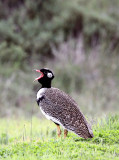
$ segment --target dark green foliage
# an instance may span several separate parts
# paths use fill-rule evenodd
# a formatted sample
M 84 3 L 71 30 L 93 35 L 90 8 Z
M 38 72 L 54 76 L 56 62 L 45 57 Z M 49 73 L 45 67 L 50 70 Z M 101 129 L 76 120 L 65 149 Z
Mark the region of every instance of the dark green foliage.
M 75 37 L 80 33 L 83 33 L 85 36 L 85 43 L 92 46 L 94 39 L 98 44 L 101 39 L 109 40 L 114 39 L 114 45 L 116 45 L 119 38 L 118 31 L 118 20 L 119 18 L 117 12 L 117 7 L 119 4 L 117 1 L 112 2 L 107 0 L 98 2 L 95 0 L 88 2 L 84 0 L 71 1 L 55 0 L 47 0 L 43 1 L 39 0 L 35 1 L 23 0 L 18 1 L 14 0 L 10 1 L 10 0 L 6 1 L 1 1 L 0 4 L 0 41 L 2 42 L 0 45 L 0 53 L 1 63 L 6 63 L 6 61 L 10 61 L 14 62 L 18 61 L 18 65 L 23 61 L 31 62 L 37 54 L 37 56 L 40 61 L 41 55 L 51 57 L 52 53 L 51 44 L 57 45 L 67 39 L 71 35 Z
M 78 92 L 80 92 L 82 88 L 83 82 L 83 81 L 80 74 L 80 69 L 78 67 L 74 66 L 71 63 L 70 66 L 64 67 L 63 69 L 59 68 L 56 69 L 56 73 L 58 74 L 57 78 L 56 76 L 54 82 L 57 83 L 57 87 L 63 90 L 68 93 L 71 93 L 73 89 L 74 90 Z
M 40 86 L 36 85 L 37 83 L 32 83 L 36 75 L 32 71 L 32 69 L 46 67 L 51 68 L 55 73 L 55 78 L 52 85 L 61 89 L 70 94 L 76 101 L 81 109 L 86 113 L 101 113 L 103 108 L 106 112 L 109 108 L 118 109 L 118 83 L 119 79 L 118 68 L 118 58 L 119 47 L 118 43 L 119 39 L 119 16 L 118 12 L 119 4 L 117 0 L 109 1 L 111 0 L 99 0 L 101 1 L 93 0 L 88 1 L 86 0 L 70 0 L 66 1 L 62 0 L 39 0 L 35 1 L 25 0 L 1 0 L 0 3 L 0 76 L 0 90 L 2 91 L 0 97 L 0 115 L 13 114 L 11 111 L 6 111 L 7 109 L 16 107 L 16 112 L 18 113 L 17 109 L 22 107 L 24 114 L 27 110 L 31 111 L 33 105 L 31 101 L 35 100 L 35 96 Z M 55 47 L 56 52 L 52 51 Z M 33 94 L 33 87 L 35 92 Z

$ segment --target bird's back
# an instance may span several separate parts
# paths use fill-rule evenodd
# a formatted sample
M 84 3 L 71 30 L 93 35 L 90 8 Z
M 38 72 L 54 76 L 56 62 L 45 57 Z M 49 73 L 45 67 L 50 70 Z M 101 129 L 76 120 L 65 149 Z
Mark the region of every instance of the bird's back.
M 46 89 L 44 93 L 43 92 L 43 97 L 41 102 L 39 104 L 42 110 L 47 116 L 51 117 L 51 120 L 60 124 L 65 128 L 69 130 L 74 132 L 81 137 L 86 138 L 91 138 L 93 137 L 93 133 L 90 126 L 87 122 L 84 116 L 81 112 L 76 102 L 68 95 L 62 91 L 56 88 L 51 87 L 51 88 Z

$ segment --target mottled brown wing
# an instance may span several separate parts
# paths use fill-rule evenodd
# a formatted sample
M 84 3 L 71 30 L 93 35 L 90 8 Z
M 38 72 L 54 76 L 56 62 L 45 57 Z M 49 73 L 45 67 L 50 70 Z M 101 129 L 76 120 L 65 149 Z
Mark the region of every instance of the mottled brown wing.
M 87 122 L 84 116 L 81 112 L 76 102 L 68 95 L 62 91 L 56 88 L 50 88 L 49 90 L 48 88 L 44 95 L 44 99 L 42 101 L 41 105 L 42 109 L 47 115 L 52 117 L 65 127 L 65 128 L 74 132 L 81 137 L 85 138 L 89 138 L 93 137 L 93 134 L 90 126 Z

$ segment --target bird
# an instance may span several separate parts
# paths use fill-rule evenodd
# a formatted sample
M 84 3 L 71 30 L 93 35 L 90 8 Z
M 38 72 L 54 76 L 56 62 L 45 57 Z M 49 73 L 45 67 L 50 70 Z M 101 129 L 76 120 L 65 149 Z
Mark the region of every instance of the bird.
M 87 121 L 83 114 L 80 110 L 78 105 L 72 97 L 67 94 L 63 91 L 57 88 L 52 87 L 51 84 L 54 77 L 55 77 L 53 72 L 49 69 L 47 68 L 43 68 L 39 70 L 37 69 L 35 69 L 35 71 L 40 73 L 40 76 L 33 81 L 38 81 L 41 85 L 41 87 L 37 93 L 37 97 L 36 99 L 37 103 L 40 108 L 41 112 L 45 115 L 46 118 L 52 121 L 56 124 L 57 128 L 57 134 L 59 138 L 61 135 L 61 131 L 60 127 L 61 125 L 64 129 L 64 138 L 66 138 L 69 130 L 73 132 L 80 137 L 84 138 L 85 139 L 92 138 L 94 137 L 93 132 L 90 125 Z

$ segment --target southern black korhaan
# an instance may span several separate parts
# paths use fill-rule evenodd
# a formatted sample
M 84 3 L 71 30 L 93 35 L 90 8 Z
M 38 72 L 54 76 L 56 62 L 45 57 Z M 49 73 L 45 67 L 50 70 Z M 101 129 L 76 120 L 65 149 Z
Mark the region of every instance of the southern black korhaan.
M 86 139 L 88 138 L 92 138 L 93 137 L 93 133 L 91 127 L 86 120 L 84 116 L 81 112 L 76 102 L 68 95 L 59 89 L 57 88 L 51 87 L 51 82 L 54 77 L 54 75 L 52 71 L 48 69 L 41 69 L 35 71 L 41 73 L 40 77 L 39 77 L 34 80 L 36 80 L 42 85 L 40 89 L 37 94 L 37 102 L 40 107 L 41 111 L 46 117 L 47 118 L 54 122 L 57 125 L 58 137 L 60 137 L 61 133 L 60 125 L 62 125 L 64 129 L 64 139 L 67 135 L 68 131 L 72 131 L 79 136 Z

